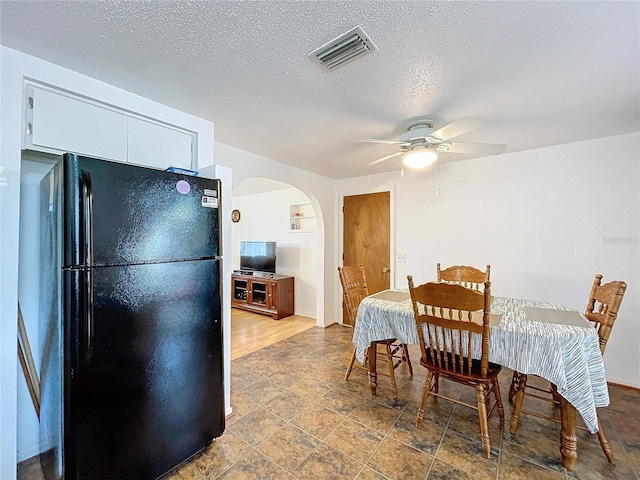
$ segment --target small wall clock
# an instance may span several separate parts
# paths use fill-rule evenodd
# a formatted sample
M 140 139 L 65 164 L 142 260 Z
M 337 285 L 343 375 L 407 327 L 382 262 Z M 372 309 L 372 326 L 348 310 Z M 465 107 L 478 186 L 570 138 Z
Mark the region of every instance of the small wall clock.
M 236 223 L 240 221 L 241 215 L 239 210 L 235 209 L 234 209 L 231 214 L 231 216 L 232 222 Z

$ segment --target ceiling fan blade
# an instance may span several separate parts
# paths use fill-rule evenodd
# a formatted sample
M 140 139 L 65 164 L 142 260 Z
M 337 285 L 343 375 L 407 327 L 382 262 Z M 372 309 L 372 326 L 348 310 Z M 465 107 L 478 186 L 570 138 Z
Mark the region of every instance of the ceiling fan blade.
M 480 156 L 489 155 L 496 155 L 504 152 L 507 146 L 508 145 L 502 144 L 474 143 L 453 142 L 451 144 L 442 144 L 443 150 L 437 149 L 443 153 L 469 153 L 476 154 Z
M 431 133 L 429 136 L 444 140 L 455 137 L 480 127 L 485 124 L 484 122 L 470 117 L 463 117 Z
M 355 168 L 354 170 L 358 170 L 364 168 L 369 167 L 387 160 L 394 157 L 401 155 L 405 153 L 404 151 L 400 151 L 380 158 L 369 163 Z
M 393 141 L 389 140 L 369 139 L 363 139 L 358 141 L 360 142 L 375 143 L 381 144 L 398 145 L 403 145 L 407 144 L 407 142 Z

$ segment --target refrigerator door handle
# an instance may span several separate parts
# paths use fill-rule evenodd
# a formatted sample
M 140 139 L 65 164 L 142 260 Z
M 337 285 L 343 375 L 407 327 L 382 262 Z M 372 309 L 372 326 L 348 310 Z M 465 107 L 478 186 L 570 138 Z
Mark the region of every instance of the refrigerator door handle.
M 84 314 L 85 318 L 85 359 L 88 363 L 91 358 L 93 350 L 94 327 L 93 308 L 93 273 L 92 269 L 93 265 L 93 198 L 92 181 L 90 173 L 82 169 L 80 178 L 81 184 L 82 206 L 82 219 L 83 237 L 84 241 L 82 246 L 83 250 L 85 265 L 85 287 L 84 291 L 85 297 L 85 310 Z

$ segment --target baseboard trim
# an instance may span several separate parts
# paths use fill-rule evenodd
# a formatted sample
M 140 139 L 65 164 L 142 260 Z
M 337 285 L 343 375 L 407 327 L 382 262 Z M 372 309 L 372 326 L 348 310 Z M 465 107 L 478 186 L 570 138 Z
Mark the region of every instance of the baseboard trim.
M 609 386 L 613 386 L 625 389 L 631 390 L 637 393 L 640 392 L 640 387 L 629 385 L 623 384 L 621 383 L 608 381 L 607 383 Z

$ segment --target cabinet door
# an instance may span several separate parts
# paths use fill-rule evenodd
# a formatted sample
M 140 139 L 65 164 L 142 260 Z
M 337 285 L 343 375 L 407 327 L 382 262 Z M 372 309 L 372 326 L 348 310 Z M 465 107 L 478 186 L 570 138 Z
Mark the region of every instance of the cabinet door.
M 128 117 L 128 162 L 165 169 L 170 166 L 191 169 L 192 161 L 192 135 L 188 133 L 136 118 Z
M 124 115 L 82 100 L 33 86 L 32 96 L 33 100 L 32 134 L 27 136 L 27 146 L 39 151 L 49 151 L 54 150 L 77 153 L 95 157 L 121 161 L 127 161 L 127 119 Z
M 236 279 L 232 279 L 232 303 L 247 303 L 247 295 L 248 289 L 247 284 L 247 280 Z
M 258 281 L 251 280 L 250 284 L 251 286 L 251 304 L 253 305 L 265 307 L 268 305 L 268 299 L 267 284 L 266 282 Z
M 274 281 L 269 283 L 268 302 L 268 307 L 270 310 L 277 311 L 278 309 L 278 282 Z

